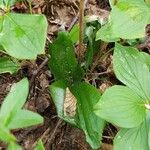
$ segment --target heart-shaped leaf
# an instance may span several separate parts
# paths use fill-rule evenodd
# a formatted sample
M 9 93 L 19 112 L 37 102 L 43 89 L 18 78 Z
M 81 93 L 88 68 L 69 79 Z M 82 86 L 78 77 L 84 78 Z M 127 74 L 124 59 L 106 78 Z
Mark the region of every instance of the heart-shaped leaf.
M 142 99 L 131 90 L 127 87 L 123 86 L 113 86 L 105 91 L 97 105 L 95 107 L 95 113 L 102 118 L 120 127 L 129 128 L 135 127 L 139 125 L 144 121 L 146 113 L 146 110 L 145 105 Z

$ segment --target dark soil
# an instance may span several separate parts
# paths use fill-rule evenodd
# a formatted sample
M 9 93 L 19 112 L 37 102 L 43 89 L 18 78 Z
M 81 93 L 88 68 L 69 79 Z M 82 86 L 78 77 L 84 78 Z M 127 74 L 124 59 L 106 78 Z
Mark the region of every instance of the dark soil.
M 32 150 L 35 145 L 37 140 L 41 138 L 44 143 L 46 150 L 89 150 L 91 149 L 85 140 L 85 137 L 82 131 L 78 129 L 71 126 L 58 118 L 54 105 L 49 92 L 48 87 L 54 80 L 52 75 L 48 68 L 47 63 L 40 69 L 37 75 L 34 75 L 35 72 L 46 58 L 46 56 L 39 56 L 35 62 L 31 61 L 22 61 L 22 69 L 18 73 L 14 75 L 6 74 L 0 75 L 0 104 L 9 91 L 12 84 L 18 81 L 24 77 L 28 77 L 30 84 L 30 91 L 28 99 L 25 105 L 26 109 L 31 110 L 40 114 L 44 117 L 45 121 L 43 125 L 37 126 L 30 128 L 19 130 L 12 131 L 18 139 L 18 143 L 26 150 Z M 32 13 L 44 13 L 48 20 L 49 25 L 48 30 L 48 38 L 47 43 L 53 40 L 56 36 L 57 32 L 63 28 L 68 28 L 75 17 L 76 17 L 79 10 L 79 1 L 77 0 L 33 0 L 32 6 L 33 6 Z M 111 68 L 111 54 L 101 62 L 97 61 L 97 66 L 93 70 L 94 74 L 90 75 L 86 80 L 89 80 L 92 84 L 97 86 L 102 92 L 108 87 L 112 85 L 115 80 L 112 73 L 103 75 L 103 80 L 99 80 L 99 75 L 95 75 L 100 71 L 106 71 Z M 108 0 L 89 0 L 88 4 L 86 7 L 86 13 L 89 15 L 101 15 L 101 9 L 109 10 Z M 101 150 L 112 150 L 112 140 L 115 135 L 116 128 L 111 125 L 108 125 L 108 128 L 105 130 L 103 140 L 104 144 L 102 146 Z M 14 6 L 13 11 L 21 12 L 25 13 L 29 12 L 28 5 L 29 4 L 25 3 L 18 3 Z M 0 149 L 6 149 L 6 145 L 4 143 L 0 143 Z M 107 51 L 107 47 L 103 51 Z

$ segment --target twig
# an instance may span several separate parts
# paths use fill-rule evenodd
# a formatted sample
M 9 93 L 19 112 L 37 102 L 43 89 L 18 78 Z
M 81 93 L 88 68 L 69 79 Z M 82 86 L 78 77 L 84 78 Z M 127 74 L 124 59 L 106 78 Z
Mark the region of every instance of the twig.
M 79 30 L 80 28 L 79 35 L 79 44 L 78 57 L 80 63 L 82 59 L 82 53 L 83 45 L 83 41 L 84 27 L 84 4 L 85 0 L 80 0 L 80 4 L 79 17 Z
M 42 63 L 40 65 L 37 70 L 33 71 L 33 74 L 30 81 L 30 88 L 31 88 L 36 77 L 42 68 L 46 65 L 48 61 L 48 57 L 46 57 Z
M 56 132 L 58 128 L 61 124 L 63 121 L 60 119 L 59 119 L 50 137 L 48 140 L 48 143 L 51 144 L 51 143 L 54 138 L 56 134 Z
M 79 18 L 79 11 L 72 21 L 67 30 L 69 32 L 70 32 L 74 25 L 75 25 Z M 88 2 L 88 0 L 85 0 L 84 6 L 85 5 L 86 6 Z

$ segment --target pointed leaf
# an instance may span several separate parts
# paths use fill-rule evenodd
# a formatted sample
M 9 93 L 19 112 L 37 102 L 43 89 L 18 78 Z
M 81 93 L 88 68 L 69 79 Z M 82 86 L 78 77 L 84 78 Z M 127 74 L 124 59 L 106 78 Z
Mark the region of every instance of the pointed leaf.
M 73 43 L 77 43 L 79 40 L 79 24 L 76 24 L 72 29 L 69 34 Z
M 21 110 L 17 111 L 15 115 L 13 117 L 11 121 L 8 125 L 7 128 L 11 129 L 15 129 L 28 127 L 39 124 L 43 123 L 43 118 L 39 115 L 33 112 L 26 110 Z
M 11 60 L 9 57 L 0 57 L 0 73 L 7 73 L 7 72 L 12 74 L 17 72 L 20 68 L 20 64 L 16 61 Z
M 47 22 L 45 17 L 41 15 L 18 14 L 14 13 L 4 14 L 3 18 L 2 28 L 0 32 L 0 45 L 2 45 L 7 53 L 11 56 L 20 59 L 36 59 L 37 55 L 39 54 L 43 54 L 45 45 L 47 30 Z
M 105 125 L 105 121 L 95 115 L 93 111 L 93 108 L 100 98 L 101 97 L 99 91 L 98 93 L 97 89 L 90 85 L 86 83 L 77 83 L 72 87 L 72 91 L 77 100 L 77 116 L 76 121 L 78 125 L 84 132 L 85 133 L 87 142 L 90 144 L 93 149 L 95 149 L 99 148 L 101 143 L 103 130 Z
M 149 70 L 147 66 L 144 62 L 137 58 L 139 54 L 139 53 L 136 49 L 129 47 L 125 47 L 118 44 L 116 44 L 113 59 L 113 65 L 115 73 L 118 79 L 125 84 L 140 96 L 143 100 L 148 101 L 150 98 L 150 92 L 149 88 L 150 82 L 150 74 Z
M 139 125 L 144 121 L 146 113 L 146 110 L 145 105 L 141 98 L 128 88 L 124 86 L 114 86 L 110 88 L 106 90 L 106 91 L 102 96 L 100 100 L 95 107 L 95 113 L 99 116 L 107 121 L 112 123 L 120 127 L 129 128 L 135 127 Z
M 27 79 L 24 79 L 19 82 L 13 85 L 10 92 L 9 93 L 6 98 L 5 98 L 0 110 L 0 122 L 6 126 L 10 123 L 16 113 L 24 104 L 26 100 L 28 94 L 29 88 L 29 84 Z
M 68 84 L 72 84 L 75 81 L 80 81 L 82 77 L 83 73 L 82 69 L 80 68 L 78 64 L 75 56 L 74 47 L 71 39 L 68 33 L 66 32 L 60 32 L 57 39 L 55 40 L 53 44 L 50 44 L 49 49 L 51 57 L 49 61 L 49 66 L 52 72 L 57 80 L 61 80 L 65 82 L 68 86 Z

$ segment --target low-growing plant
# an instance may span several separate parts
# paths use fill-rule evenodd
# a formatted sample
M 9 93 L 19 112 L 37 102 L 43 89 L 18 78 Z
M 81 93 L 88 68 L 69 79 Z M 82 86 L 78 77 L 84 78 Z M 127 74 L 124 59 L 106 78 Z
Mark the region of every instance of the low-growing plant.
M 28 110 L 26 110 L 22 108 L 26 101 L 27 95 L 28 97 L 29 85 L 27 78 L 23 79 L 19 82 L 13 85 L 9 93 L 2 103 L 0 110 L 0 140 L 1 140 L 9 144 L 8 149 L 10 150 L 17 149 L 21 149 L 19 145 L 16 144 L 16 140 L 17 141 L 15 137 L 10 131 L 14 129 L 24 128 L 27 127 L 43 123 L 43 118 L 39 115 L 35 113 Z
M 110 0 L 111 7 L 112 9 L 107 22 L 99 26 L 100 30 L 96 33 L 97 29 L 93 32 L 93 26 L 85 26 L 85 38 L 84 42 L 88 45 L 85 58 L 80 64 L 77 60 L 76 61 L 73 43 L 77 42 L 79 39 L 77 35 L 80 29 L 76 24 L 75 28 L 70 33 L 62 32 L 58 34 L 58 38 L 49 46 L 49 52 L 51 57 L 49 61 L 49 65 L 50 69 L 54 75 L 56 82 L 50 85 L 50 91 L 57 109 L 58 116 L 73 125 L 83 130 L 86 136 L 86 139 L 93 149 L 99 148 L 101 143 L 102 134 L 106 121 L 120 128 L 120 130 L 114 140 L 114 149 L 117 150 L 123 149 L 124 150 L 150 150 L 150 100 L 150 93 L 149 89 L 150 81 L 150 57 L 148 53 L 140 52 L 134 47 L 139 43 L 144 41 L 145 33 L 145 28 L 150 22 L 150 17 L 149 13 L 150 11 L 149 1 L 139 0 L 140 1 L 134 0 Z M 100 92 L 98 92 L 96 88 L 89 84 L 83 81 L 85 70 L 89 67 L 93 60 L 93 44 L 99 40 L 106 42 L 115 42 L 115 45 L 113 57 L 113 68 L 116 76 L 124 85 L 116 85 L 106 90 L 106 92 L 101 96 Z M 120 44 L 127 45 L 133 45 L 131 46 L 123 46 Z M 95 32 L 97 37 L 95 39 Z M 85 66 L 87 67 L 80 67 Z

